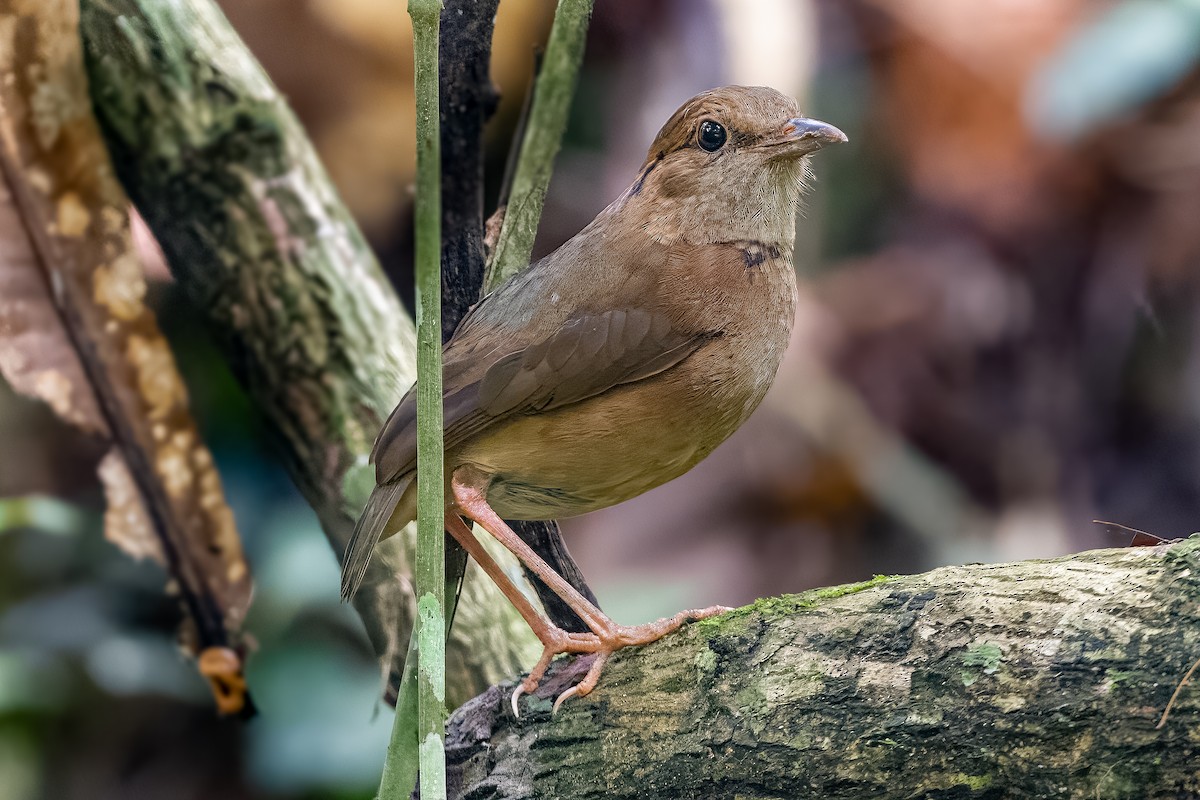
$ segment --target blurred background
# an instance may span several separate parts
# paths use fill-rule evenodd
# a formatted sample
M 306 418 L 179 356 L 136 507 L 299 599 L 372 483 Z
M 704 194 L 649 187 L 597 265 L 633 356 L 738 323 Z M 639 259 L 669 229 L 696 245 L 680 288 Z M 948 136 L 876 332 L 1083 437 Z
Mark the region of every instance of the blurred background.
M 1091 520 L 1113 520 L 1171 539 L 1195 530 L 1200 478 L 1200 6 L 1187 0 L 600 0 L 592 24 L 581 83 L 540 232 L 538 253 L 546 253 L 578 230 L 631 180 L 656 129 L 682 101 L 701 89 L 728 83 L 767 84 L 799 97 L 806 112 L 842 127 L 851 140 L 812 159 L 816 179 L 797 238 L 801 298 L 793 345 L 774 389 L 744 429 L 686 477 L 617 508 L 564 523 L 567 540 L 606 608 L 622 622 L 642 622 L 693 605 L 743 604 L 756 597 L 952 563 L 1041 557 L 1130 542 Z M 257 437 L 254 415 L 164 268 L 149 258 L 152 294 L 226 485 L 257 580 L 256 600 L 245 627 L 260 643 L 248 675 L 263 713 L 250 724 L 217 720 L 206 688 L 172 644 L 177 613 L 156 567 L 129 561 L 101 538 L 102 498 L 93 473 L 100 449 L 0 382 L 0 498 L 0 572 L 0 798 L 9 799 L 369 798 L 376 784 L 392 715 L 378 706 L 379 676 L 358 619 L 337 601 L 337 566 L 314 518 Z M 295 108 L 405 298 L 411 299 L 412 70 L 409 19 L 397 0 L 226 0 L 226 12 Z M 494 192 L 537 47 L 549 31 L 551 0 L 502 0 L 492 75 L 506 98 L 492 125 L 488 155 Z

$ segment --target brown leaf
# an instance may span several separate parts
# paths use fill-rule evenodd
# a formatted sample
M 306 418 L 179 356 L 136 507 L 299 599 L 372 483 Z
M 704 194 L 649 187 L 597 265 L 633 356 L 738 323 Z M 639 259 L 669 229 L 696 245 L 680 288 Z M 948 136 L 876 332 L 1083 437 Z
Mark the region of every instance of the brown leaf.
M 167 566 L 189 616 L 181 633 L 186 649 L 221 668 L 204 668 L 224 713 L 243 711 L 246 701 L 240 670 L 245 651 L 239 632 L 251 596 L 251 580 L 234 522 L 211 458 L 188 411 L 186 390 L 152 312 L 144 304 L 145 280 L 130 237 L 127 200 L 118 184 L 91 112 L 77 31 L 78 13 L 74 0 L 0 0 L 0 135 L 0 371 L 20 392 L 43 399 L 64 419 L 113 443 L 98 469 L 107 501 L 105 536 L 136 558 L 149 557 Z

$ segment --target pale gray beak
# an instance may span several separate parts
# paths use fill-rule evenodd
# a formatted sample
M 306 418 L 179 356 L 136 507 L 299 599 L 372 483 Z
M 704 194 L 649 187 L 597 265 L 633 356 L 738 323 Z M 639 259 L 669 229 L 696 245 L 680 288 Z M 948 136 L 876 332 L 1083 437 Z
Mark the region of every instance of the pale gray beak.
M 848 138 L 840 129 L 823 121 L 807 118 L 792 118 L 784 125 L 783 132 L 784 138 L 789 141 L 810 143 L 810 147 L 806 148 L 806 152 L 812 152 L 827 144 L 848 142 Z

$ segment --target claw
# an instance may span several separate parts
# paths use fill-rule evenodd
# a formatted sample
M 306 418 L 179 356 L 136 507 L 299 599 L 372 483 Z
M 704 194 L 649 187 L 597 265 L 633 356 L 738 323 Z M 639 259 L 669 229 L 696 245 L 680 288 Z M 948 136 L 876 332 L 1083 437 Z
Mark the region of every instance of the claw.
M 565 691 L 556 699 L 552 709 L 552 717 L 556 716 L 557 712 L 563 703 L 572 697 L 581 697 L 590 694 L 597 684 L 603 668 L 612 654 L 613 650 L 601 650 L 596 653 L 595 657 L 583 679 Z
M 520 714 L 518 702 L 520 697 L 525 693 L 525 688 L 523 683 L 519 683 L 512 693 L 511 700 L 511 706 L 513 713 L 515 719 L 520 719 Z
M 556 717 L 558 711 L 561 705 L 568 699 L 580 694 L 579 687 L 580 686 L 576 685 L 569 688 L 559 695 L 555 701 L 552 708 L 552 718 Z

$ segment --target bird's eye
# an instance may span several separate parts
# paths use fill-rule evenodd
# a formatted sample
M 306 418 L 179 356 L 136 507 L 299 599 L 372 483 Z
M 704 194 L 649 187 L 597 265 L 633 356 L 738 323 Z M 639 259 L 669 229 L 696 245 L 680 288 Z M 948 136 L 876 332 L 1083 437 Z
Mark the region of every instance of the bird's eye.
M 701 148 L 709 152 L 714 152 L 719 149 L 725 144 L 727 137 L 726 129 L 720 124 L 712 120 L 705 120 L 698 126 L 697 139 Z

